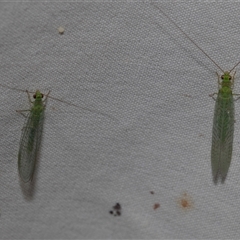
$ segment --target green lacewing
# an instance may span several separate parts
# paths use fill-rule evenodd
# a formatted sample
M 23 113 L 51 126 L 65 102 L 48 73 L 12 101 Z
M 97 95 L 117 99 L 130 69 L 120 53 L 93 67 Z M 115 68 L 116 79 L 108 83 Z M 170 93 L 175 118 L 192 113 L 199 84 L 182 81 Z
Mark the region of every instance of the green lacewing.
M 76 105 L 69 102 L 65 101 L 49 96 L 50 90 L 46 95 L 42 94 L 39 90 L 36 90 L 35 94 L 33 95 L 34 101 L 32 101 L 29 92 L 24 90 L 15 88 L 2 84 L 0 86 L 2 86 L 14 90 L 23 92 L 27 92 L 29 101 L 31 105 L 31 108 L 27 110 L 19 110 L 16 112 L 29 112 L 25 123 L 22 132 L 19 149 L 18 156 L 18 169 L 21 180 L 26 183 L 32 180 L 34 172 L 35 166 L 39 151 L 41 143 L 41 139 L 43 127 L 44 116 L 44 112 L 46 105 L 45 103 L 48 97 L 53 99 L 84 110 L 98 113 L 111 118 L 113 117 L 95 110 L 91 110 L 87 108 L 80 107 Z
M 234 78 L 236 71 L 232 75 L 231 73 L 237 66 L 240 62 L 240 61 L 229 71 L 224 71 L 217 63 L 182 30 L 164 11 L 161 7 L 157 6 L 152 2 L 149 2 L 157 9 L 190 41 L 209 59 L 220 69 L 223 74 L 220 76 L 218 74 L 218 92 L 211 95 L 215 101 L 215 106 L 213 122 L 212 135 L 211 161 L 213 180 L 216 183 L 220 178 L 223 183 L 225 181 L 231 161 L 232 155 L 232 151 L 234 131 L 234 102 L 233 95 L 239 95 L 237 94 L 233 94 L 232 92 L 234 85 Z M 217 95 L 216 99 L 212 96 Z
M 36 162 L 37 157 L 39 152 L 39 148 L 41 143 L 41 139 L 43 127 L 44 113 L 45 107 L 44 103 L 47 99 L 50 90 L 43 101 L 43 94 L 37 89 L 33 97 L 35 99 L 32 103 L 28 90 L 27 92 L 29 100 L 32 106 L 30 110 L 20 110 L 20 112 L 29 111 L 26 122 L 22 131 L 22 133 L 18 155 L 18 169 L 20 177 L 24 183 L 28 182 L 32 180 Z

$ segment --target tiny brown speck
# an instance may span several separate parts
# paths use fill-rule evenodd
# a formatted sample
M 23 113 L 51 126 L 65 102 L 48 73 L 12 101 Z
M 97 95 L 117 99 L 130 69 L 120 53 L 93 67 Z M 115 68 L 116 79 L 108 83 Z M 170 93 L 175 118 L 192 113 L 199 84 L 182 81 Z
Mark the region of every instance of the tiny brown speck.
M 153 207 L 154 211 L 155 210 L 160 207 L 160 204 L 159 203 L 155 203 Z

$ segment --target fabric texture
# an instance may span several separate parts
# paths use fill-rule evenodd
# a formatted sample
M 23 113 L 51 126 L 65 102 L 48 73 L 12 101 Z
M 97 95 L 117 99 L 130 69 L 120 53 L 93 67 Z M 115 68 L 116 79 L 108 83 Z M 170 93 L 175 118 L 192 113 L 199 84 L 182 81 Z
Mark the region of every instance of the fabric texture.
M 25 120 L 16 110 L 29 109 L 27 93 L 0 86 L 1 159 L 0 182 L 0 239 L 135 239 L 240 238 L 239 202 L 240 182 L 240 138 L 240 102 L 235 103 L 235 128 L 232 161 L 225 184 L 213 184 L 210 158 L 214 101 L 209 95 L 218 90 L 216 72 L 222 72 L 198 49 L 164 16 L 148 1 L 87 1 L 75 2 L 0 2 L 0 62 L 1 74 L 0 83 L 10 87 L 33 92 L 38 89 L 45 94 L 51 90 L 46 106 L 41 146 L 32 184 L 24 184 L 18 179 L 17 158 L 19 143 Z M 187 1 L 160 1 L 154 2 L 173 20 L 224 70 L 230 70 L 240 59 L 239 3 L 229 2 L 222 3 Z M 237 67 L 234 93 L 239 93 L 240 71 Z M 121 206 L 121 216 L 116 216 L 110 213 L 118 202 Z M 51 96 L 78 106 L 73 106 L 50 98 Z

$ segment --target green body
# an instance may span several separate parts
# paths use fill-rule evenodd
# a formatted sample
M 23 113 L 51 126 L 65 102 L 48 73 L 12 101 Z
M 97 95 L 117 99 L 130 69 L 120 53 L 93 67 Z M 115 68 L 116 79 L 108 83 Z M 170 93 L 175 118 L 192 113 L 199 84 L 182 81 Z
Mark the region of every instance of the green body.
M 234 81 L 234 76 L 230 76 L 230 72 L 225 72 L 222 76 L 222 83 L 219 82 L 219 90 L 216 101 L 214 114 L 212 134 L 212 141 L 211 158 L 212 172 L 215 183 L 220 176 L 223 182 L 227 175 L 228 170 L 231 162 L 233 141 L 234 129 L 234 102 L 233 98 L 232 89 Z
M 240 63 L 240 61 L 237 62 L 229 72 L 225 72 L 199 45 L 192 39 L 188 35 L 183 29 L 178 26 L 168 15 L 162 7 L 156 5 L 154 2 L 150 1 L 150 3 L 157 9 L 194 45 L 218 68 L 223 72 L 223 75 L 221 76 L 222 82 L 218 79 L 219 87 L 219 91 L 217 94 L 213 123 L 212 138 L 211 160 L 212 170 L 213 177 L 215 182 L 216 182 L 220 176 L 223 182 L 225 180 L 231 161 L 232 155 L 232 151 L 234 128 L 234 103 L 232 91 L 234 82 L 234 73 L 232 77 L 230 74 Z
M 31 180 L 33 176 L 36 161 L 41 141 L 42 128 L 43 124 L 44 112 L 45 106 L 42 99 L 43 95 L 37 90 L 34 96 L 35 100 L 28 116 L 26 123 L 23 129 L 18 156 L 18 168 L 20 176 L 23 182 L 27 182 Z

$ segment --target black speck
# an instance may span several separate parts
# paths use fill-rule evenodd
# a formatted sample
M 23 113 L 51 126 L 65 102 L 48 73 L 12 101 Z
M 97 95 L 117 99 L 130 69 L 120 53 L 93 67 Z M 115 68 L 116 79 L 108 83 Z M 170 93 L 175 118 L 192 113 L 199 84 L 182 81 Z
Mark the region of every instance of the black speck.
M 121 211 L 122 209 L 120 203 L 116 203 L 115 206 L 112 207 L 113 210 L 112 210 L 108 212 L 114 216 L 121 216 Z

